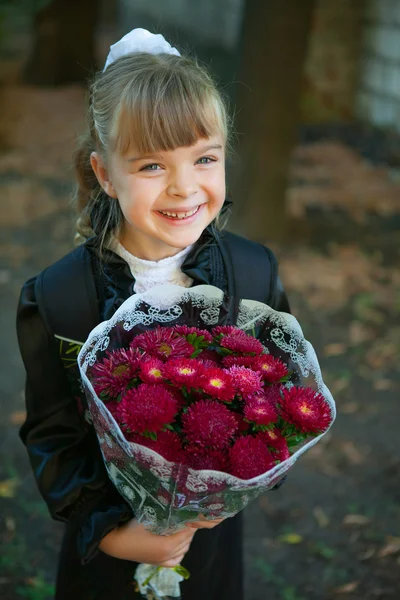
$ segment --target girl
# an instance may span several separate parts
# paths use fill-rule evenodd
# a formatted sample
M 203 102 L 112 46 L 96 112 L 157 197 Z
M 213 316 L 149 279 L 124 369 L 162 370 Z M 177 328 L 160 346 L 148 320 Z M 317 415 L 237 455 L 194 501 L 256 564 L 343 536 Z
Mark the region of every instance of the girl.
M 81 246 L 23 286 L 18 312 L 18 339 L 27 374 L 26 395 L 27 417 L 21 431 L 39 488 L 54 518 L 66 524 L 57 577 L 56 600 L 124 600 L 138 597 L 131 580 L 138 561 L 170 567 L 182 562 L 191 572 L 191 578 L 182 584 L 183 600 L 242 600 L 241 515 L 221 522 L 202 523 L 170 536 L 157 536 L 146 531 L 108 479 L 94 431 L 83 415 L 85 402 L 76 365 L 61 355 L 64 342 L 54 337 L 61 332 L 72 340 L 78 323 L 86 336 L 96 323 L 107 320 L 132 293 L 144 291 L 157 284 L 172 283 L 187 287 L 199 284 L 213 284 L 226 291 L 246 289 L 248 296 L 256 296 L 251 268 L 256 268 L 252 256 L 257 256 L 265 265 L 265 280 L 256 272 L 267 293 L 263 299 L 276 309 L 288 311 L 287 299 L 277 276 L 275 259 L 269 249 L 229 234 L 230 254 L 216 226 L 226 207 L 224 163 L 229 134 L 226 107 L 209 74 L 195 62 L 182 56 L 161 37 L 136 29 L 111 48 L 104 71 L 95 77 L 90 88 L 88 129 L 76 155 L 78 224 Z M 86 292 L 90 297 L 94 318 L 84 311 Z M 247 265 L 237 276 L 238 263 Z

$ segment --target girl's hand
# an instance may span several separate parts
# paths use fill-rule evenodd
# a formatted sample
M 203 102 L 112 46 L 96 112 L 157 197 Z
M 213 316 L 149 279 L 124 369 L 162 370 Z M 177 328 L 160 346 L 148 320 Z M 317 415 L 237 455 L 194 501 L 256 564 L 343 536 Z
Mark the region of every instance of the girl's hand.
M 144 526 L 138 523 L 135 518 L 126 524 L 112 531 L 101 540 L 99 547 L 105 553 L 116 558 L 159 566 L 169 567 L 173 567 L 180 564 L 190 547 L 191 542 L 195 533 L 195 529 L 185 529 L 177 533 L 165 536 L 153 534 L 146 530 Z
M 221 523 L 226 519 L 224 518 L 215 519 L 211 520 L 207 520 L 204 516 L 205 515 L 200 515 L 200 519 L 201 520 L 188 523 L 186 525 L 187 528 L 197 529 L 201 529 L 203 528 L 208 529 L 212 529 Z

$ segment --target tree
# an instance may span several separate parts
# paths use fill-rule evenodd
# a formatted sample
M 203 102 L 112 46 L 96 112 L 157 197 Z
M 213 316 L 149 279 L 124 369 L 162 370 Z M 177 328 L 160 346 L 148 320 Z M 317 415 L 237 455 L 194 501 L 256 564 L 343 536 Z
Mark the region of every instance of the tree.
M 301 82 L 314 4 L 314 0 L 247 0 L 245 7 L 242 37 L 242 57 L 237 94 L 237 119 L 236 128 L 239 134 L 238 153 L 239 160 L 236 166 L 234 189 L 235 209 L 232 219 L 233 229 L 255 240 L 282 239 L 288 231 L 285 203 L 285 191 L 291 151 L 296 138 Z
M 95 65 L 95 58 L 94 37 L 99 8 L 99 0 L 40 0 L 39 8 L 35 11 L 34 24 L 34 37 L 33 50 L 24 72 L 24 82 L 39 85 L 54 85 L 84 82 Z

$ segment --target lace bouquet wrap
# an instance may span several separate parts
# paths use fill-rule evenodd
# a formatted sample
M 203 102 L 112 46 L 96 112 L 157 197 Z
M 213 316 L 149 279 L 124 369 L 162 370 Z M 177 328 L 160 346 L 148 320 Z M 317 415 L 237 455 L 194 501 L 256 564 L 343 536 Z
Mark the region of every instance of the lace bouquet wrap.
M 100 324 L 91 333 L 77 357 L 90 412 L 110 479 L 132 508 L 136 518 L 155 534 L 168 534 L 183 528 L 190 521 L 234 516 L 252 500 L 275 486 L 303 453 L 317 443 L 330 427 L 335 417 L 335 403 L 323 381 L 315 352 L 303 335 L 300 325 L 294 317 L 256 301 L 230 299 L 213 286 L 197 286 L 189 289 L 167 285 L 130 297 L 109 320 Z M 179 583 L 185 575 L 179 567 L 175 570 L 139 565 L 136 576 L 141 592 L 154 598 L 179 597 Z M 154 406 L 162 406 L 164 418 L 152 412 Z M 136 365 L 131 374 L 126 364 L 127 356 Z M 180 335 L 178 342 L 170 332 L 176 330 Z M 145 337 L 150 331 L 152 336 L 150 345 Z M 112 358 L 119 353 L 119 362 Z

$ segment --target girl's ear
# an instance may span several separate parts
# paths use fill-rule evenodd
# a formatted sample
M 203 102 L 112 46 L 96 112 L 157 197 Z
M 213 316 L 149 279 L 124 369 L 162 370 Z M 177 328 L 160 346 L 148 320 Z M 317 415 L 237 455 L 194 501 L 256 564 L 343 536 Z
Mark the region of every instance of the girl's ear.
M 109 196 L 113 198 L 117 198 L 117 195 L 110 178 L 108 170 L 105 165 L 103 159 L 100 154 L 96 152 L 92 152 L 90 156 L 90 160 L 92 168 L 100 185 L 107 194 Z

